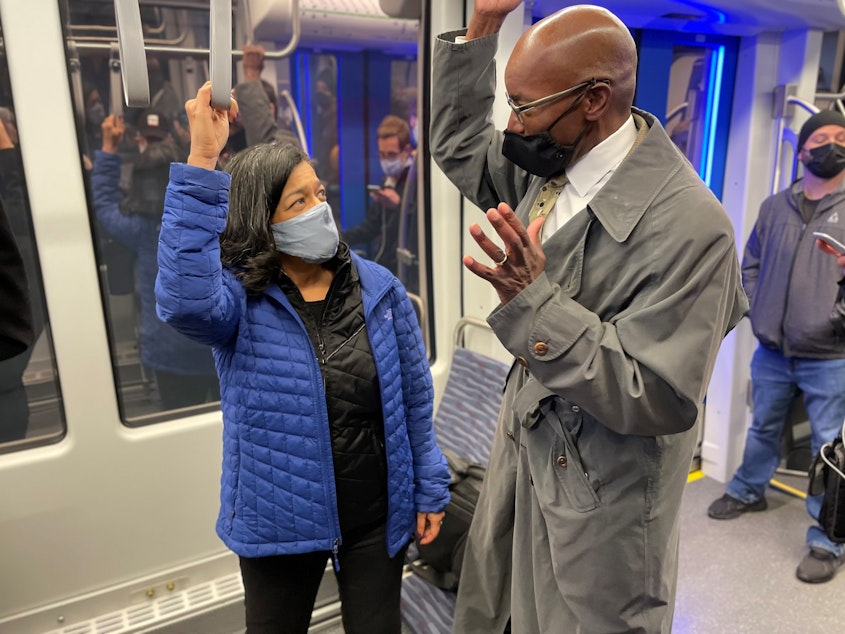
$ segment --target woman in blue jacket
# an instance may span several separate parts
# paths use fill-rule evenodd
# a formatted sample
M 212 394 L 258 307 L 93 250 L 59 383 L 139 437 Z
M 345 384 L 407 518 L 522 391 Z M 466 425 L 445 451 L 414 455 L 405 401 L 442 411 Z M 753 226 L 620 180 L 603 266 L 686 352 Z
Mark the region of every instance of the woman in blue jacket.
M 425 352 L 413 309 L 401 284 L 386 269 L 353 255 L 339 239 L 322 186 L 306 155 L 294 145 L 271 144 L 252 147 L 235 156 L 224 173 L 213 170 L 228 133 L 228 113 L 211 108 L 209 82 L 186 105 L 191 131 L 191 151 L 187 164 L 173 163 L 160 236 L 157 296 L 159 317 L 193 339 L 212 345 L 220 379 L 224 429 L 224 453 L 218 536 L 240 557 L 244 585 L 248 634 L 306 632 L 327 558 L 333 559 L 341 597 L 343 624 L 347 633 L 399 633 L 400 586 L 404 552 L 415 530 L 423 544 L 436 538 L 448 498 L 448 467 L 435 441 L 432 423 L 433 388 Z M 237 114 L 233 100 L 229 118 Z

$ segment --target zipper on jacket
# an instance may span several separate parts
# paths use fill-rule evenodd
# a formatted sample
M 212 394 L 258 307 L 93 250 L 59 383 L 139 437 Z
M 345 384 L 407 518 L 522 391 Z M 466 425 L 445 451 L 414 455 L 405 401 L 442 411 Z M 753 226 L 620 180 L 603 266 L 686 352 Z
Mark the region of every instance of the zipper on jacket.
M 332 551 L 332 556 L 335 572 L 340 572 L 340 564 L 338 555 L 339 547 L 339 540 L 335 539 L 333 542 Z
M 317 331 L 316 333 L 318 342 L 318 346 L 320 354 L 320 363 L 325 366 L 328 360 L 326 356 L 326 348 L 325 343 L 322 337 L 322 322 L 317 327 Z M 325 383 L 325 376 L 324 378 L 324 385 Z

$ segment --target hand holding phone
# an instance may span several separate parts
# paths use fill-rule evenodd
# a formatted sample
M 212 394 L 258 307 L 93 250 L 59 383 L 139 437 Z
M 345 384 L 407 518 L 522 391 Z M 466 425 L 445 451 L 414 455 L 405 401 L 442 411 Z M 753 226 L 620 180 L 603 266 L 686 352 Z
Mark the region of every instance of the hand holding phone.
M 845 244 L 825 233 L 821 232 L 813 232 L 813 234 L 817 239 L 817 243 L 820 249 L 827 253 L 838 257 L 845 255 Z

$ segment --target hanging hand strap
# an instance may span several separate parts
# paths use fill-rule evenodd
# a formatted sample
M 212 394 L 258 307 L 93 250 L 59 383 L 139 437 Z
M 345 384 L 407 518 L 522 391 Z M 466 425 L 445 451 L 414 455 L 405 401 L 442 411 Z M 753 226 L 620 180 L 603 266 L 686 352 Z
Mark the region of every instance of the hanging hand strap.
M 149 83 L 140 11 L 138 0 L 114 0 L 114 4 L 120 57 L 122 83 L 126 106 L 146 108 L 150 103 Z
M 231 102 L 232 78 L 232 0 L 212 0 L 210 7 L 210 74 L 212 83 L 211 104 L 215 109 L 229 110 Z

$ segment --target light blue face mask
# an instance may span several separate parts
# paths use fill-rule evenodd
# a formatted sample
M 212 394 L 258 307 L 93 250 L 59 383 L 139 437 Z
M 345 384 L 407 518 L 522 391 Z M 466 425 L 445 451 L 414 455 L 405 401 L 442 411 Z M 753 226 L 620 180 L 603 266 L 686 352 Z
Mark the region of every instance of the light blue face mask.
M 311 209 L 291 219 L 270 225 L 278 252 L 299 257 L 307 263 L 323 263 L 334 257 L 338 249 L 339 237 L 330 206 L 327 202 L 322 202 Z
M 405 167 L 407 159 L 401 157 L 391 160 L 381 160 L 380 163 L 382 170 L 387 177 L 397 178 Z

